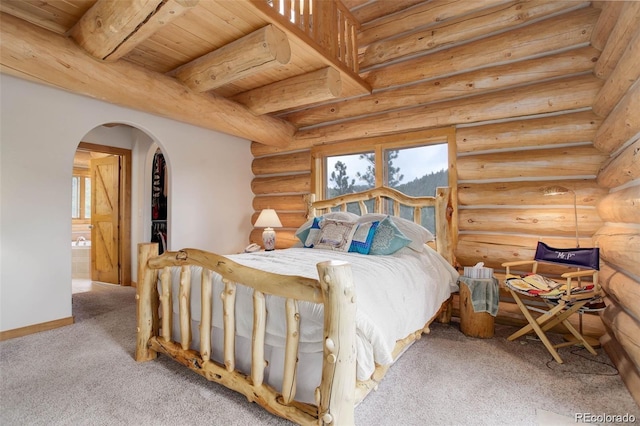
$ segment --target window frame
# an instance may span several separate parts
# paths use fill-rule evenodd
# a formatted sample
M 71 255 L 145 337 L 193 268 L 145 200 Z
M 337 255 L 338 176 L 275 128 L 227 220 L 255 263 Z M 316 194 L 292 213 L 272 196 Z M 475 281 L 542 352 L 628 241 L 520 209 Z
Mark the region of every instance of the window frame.
M 326 157 L 374 152 L 376 165 L 375 187 L 383 186 L 387 165 L 384 159 L 384 151 L 388 150 L 408 148 L 446 143 L 448 148 L 448 184 L 451 189 L 453 203 L 457 202 L 457 176 L 456 159 L 457 155 L 455 127 L 434 129 L 398 134 L 388 135 L 352 140 L 334 144 L 318 145 L 311 148 L 311 192 L 315 194 L 317 200 L 325 199 L 326 195 L 325 189 L 328 187 L 326 165 Z
M 73 170 L 72 177 L 80 177 L 79 202 L 79 208 L 80 218 L 72 218 L 72 224 L 91 224 L 91 218 L 86 218 L 85 215 L 86 202 L 85 183 L 85 179 L 87 178 L 91 179 L 91 174 L 89 169 L 75 168 L 74 166 Z

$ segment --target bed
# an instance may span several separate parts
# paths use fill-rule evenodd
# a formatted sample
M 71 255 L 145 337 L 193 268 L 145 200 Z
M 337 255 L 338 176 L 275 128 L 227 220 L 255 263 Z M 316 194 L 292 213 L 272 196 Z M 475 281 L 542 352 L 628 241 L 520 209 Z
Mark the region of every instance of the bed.
M 185 249 L 158 255 L 157 244 L 140 244 L 138 253 L 137 330 L 136 361 L 152 360 L 161 352 L 206 378 L 243 394 L 272 413 L 300 424 L 354 425 L 354 408 L 382 379 L 388 369 L 411 344 L 430 328 L 431 321 L 449 322 L 451 293 L 457 290 L 457 271 L 452 266 L 454 245 L 450 188 L 438 188 L 436 197 L 409 197 L 389 188 L 382 187 L 319 202 L 309 197 L 309 219 L 296 233 L 300 243 L 289 249 L 224 256 L 196 249 Z M 425 207 L 434 208 L 436 237 L 419 225 Z M 398 217 L 408 209 L 413 221 Z

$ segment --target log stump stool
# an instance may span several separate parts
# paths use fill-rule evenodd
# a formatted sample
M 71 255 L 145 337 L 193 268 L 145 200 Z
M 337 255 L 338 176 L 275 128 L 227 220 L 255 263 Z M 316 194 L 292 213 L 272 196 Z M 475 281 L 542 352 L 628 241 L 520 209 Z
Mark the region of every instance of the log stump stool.
M 497 314 L 497 308 L 499 297 L 499 288 L 497 279 L 493 278 L 485 279 L 477 279 L 461 276 L 458 282 L 460 289 L 459 303 L 460 319 L 460 329 L 467 336 L 481 338 L 491 338 L 494 334 L 494 317 L 490 312 Z M 477 300 L 474 301 L 474 294 Z

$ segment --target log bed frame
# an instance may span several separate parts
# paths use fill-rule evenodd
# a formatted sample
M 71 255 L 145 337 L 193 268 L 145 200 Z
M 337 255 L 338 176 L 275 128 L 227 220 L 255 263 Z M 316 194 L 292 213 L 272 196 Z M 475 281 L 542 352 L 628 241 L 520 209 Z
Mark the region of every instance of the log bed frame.
M 187 249 L 158 255 L 158 244 L 144 243 L 139 245 L 138 263 L 136 360 L 141 362 L 156 358 L 158 353 L 163 353 L 209 380 L 241 393 L 270 412 L 299 424 L 354 425 L 354 408 L 381 380 L 390 366 L 378 366 L 370 380 L 356 381 L 355 317 L 356 309 L 353 281 L 350 266 L 345 262 L 324 261 L 317 265 L 319 280 L 275 274 L 240 265 L 222 256 L 196 249 Z M 438 188 L 435 197 L 410 197 L 388 188 L 382 187 L 360 193 L 345 195 L 331 200 L 317 201 L 309 200 L 309 212 L 312 217 L 320 211 L 340 206 L 345 211 L 347 203 L 359 203 L 361 214 L 368 212 L 364 201 L 375 199 L 375 212 L 382 212 L 386 205 L 383 200 L 393 200 L 393 215 L 399 215 L 400 205 L 413 207 L 415 222 L 420 223 L 420 207 L 435 206 L 436 218 L 436 250 L 453 264 L 451 192 L 449 188 Z M 299 327 L 298 300 L 324 304 L 324 349 L 321 382 L 315 393 L 316 405 L 295 401 L 295 388 Z M 221 275 L 225 286 L 223 294 L 224 364 L 211 360 L 211 332 L 201 332 L 200 351 L 188 349 L 191 341 L 190 290 L 192 264 L 202 267 L 202 307 L 201 330 L 210 330 L 212 325 L 211 278 L 214 272 Z M 265 366 L 264 347 L 266 316 L 265 294 L 286 298 L 287 329 L 282 394 L 262 381 Z M 254 288 L 254 302 L 251 373 L 247 375 L 235 369 L 235 319 L 234 304 L 237 284 Z M 172 341 L 171 279 L 170 269 L 181 266 L 179 293 L 180 342 Z M 441 321 L 448 322 L 451 313 L 450 298 L 423 328 L 397 342 L 393 353 L 394 359 L 426 331 L 432 321 L 439 317 Z M 161 283 L 161 295 L 157 290 L 158 277 Z

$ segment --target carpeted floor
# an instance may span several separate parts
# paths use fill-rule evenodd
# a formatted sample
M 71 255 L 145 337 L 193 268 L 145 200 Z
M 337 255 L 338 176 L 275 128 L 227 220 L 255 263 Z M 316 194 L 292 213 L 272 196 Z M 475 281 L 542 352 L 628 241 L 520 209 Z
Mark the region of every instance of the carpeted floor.
M 73 325 L 0 343 L 0 425 L 17 425 L 286 425 L 291 423 L 273 416 L 255 404 L 248 403 L 244 397 L 206 380 L 165 357 L 139 365 L 133 359 L 135 344 L 135 289 L 106 285 L 94 285 L 93 291 L 73 294 L 73 312 L 77 322 Z M 449 325 L 434 324 L 431 333 L 415 343 L 391 369 L 377 391 L 369 395 L 356 409 L 356 423 L 360 425 L 549 425 L 575 424 L 576 413 L 620 415 L 631 414 L 640 422 L 640 409 L 632 399 L 604 351 L 599 349 L 596 358 L 579 348 L 561 349 L 565 364 L 556 364 L 539 341 L 522 338 L 515 342 L 505 341 L 513 328 L 496 325 L 496 336 L 491 339 L 474 339 L 463 336 L 455 322 Z

